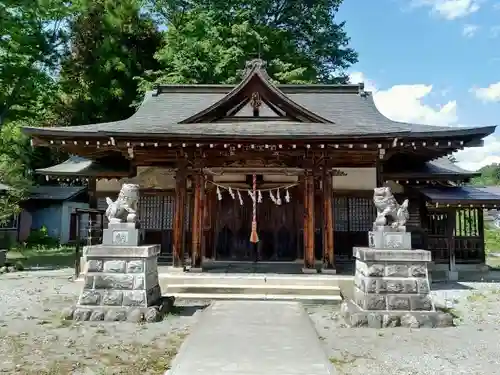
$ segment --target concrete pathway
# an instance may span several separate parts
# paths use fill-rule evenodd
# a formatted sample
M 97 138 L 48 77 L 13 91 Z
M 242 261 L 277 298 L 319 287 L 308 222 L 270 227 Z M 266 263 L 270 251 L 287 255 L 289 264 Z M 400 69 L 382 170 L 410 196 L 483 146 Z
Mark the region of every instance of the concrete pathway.
M 167 375 L 300 375 L 330 375 L 336 373 L 322 347 L 315 329 L 303 307 L 297 302 L 219 301 L 208 307 L 191 333 L 183 344 Z

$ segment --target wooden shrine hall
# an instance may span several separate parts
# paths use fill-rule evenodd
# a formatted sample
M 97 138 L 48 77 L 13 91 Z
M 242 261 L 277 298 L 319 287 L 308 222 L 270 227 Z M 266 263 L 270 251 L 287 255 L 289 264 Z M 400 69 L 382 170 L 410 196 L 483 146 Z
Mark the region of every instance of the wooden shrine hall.
M 367 231 L 371 228 L 375 213 L 372 201 L 373 187 L 389 185 L 399 201 L 410 198 L 408 229 L 412 232 L 412 246 L 431 250 L 436 264 L 484 263 L 483 209 L 500 206 L 500 196 L 463 185 L 476 173 L 463 170 L 449 160 L 448 155 L 463 148 L 482 146 L 483 138 L 493 133 L 496 127 L 461 128 L 412 124 L 393 121 L 385 117 L 377 110 L 371 93 L 364 90 L 364 85 L 278 85 L 269 78 L 262 60 L 253 60 L 247 63 L 239 85 L 163 85 L 147 95 L 135 114 L 121 121 L 67 127 L 23 128 L 35 145 L 62 149 L 73 156 L 63 163 L 37 171 L 57 179 L 80 179 L 87 182 L 91 198 L 91 207 L 105 209 L 105 196 L 115 198 L 123 182 L 132 181 L 142 186 L 139 213 L 146 243 L 162 243 L 162 258 L 177 267 L 202 268 L 204 261 L 259 262 L 302 262 L 305 270 L 333 271 L 338 267 L 351 261 L 352 246 L 367 245 Z

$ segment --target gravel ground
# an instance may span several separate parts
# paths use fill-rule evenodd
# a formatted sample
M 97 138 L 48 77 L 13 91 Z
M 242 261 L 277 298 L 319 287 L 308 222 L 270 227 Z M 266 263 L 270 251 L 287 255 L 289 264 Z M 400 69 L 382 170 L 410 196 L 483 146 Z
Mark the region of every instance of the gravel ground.
M 201 310 L 200 303 L 183 304 L 176 301 L 177 309 L 162 322 L 151 324 L 96 322 L 75 322 L 60 320 L 59 313 L 63 308 L 76 303 L 81 284 L 69 281 L 71 270 L 22 272 L 0 275 L 0 373 L 35 375 L 84 375 L 88 374 L 111 375 L 163 374 L 190 328 L 196 322 Z M 365 328 L 347 329 L 339 317 L 338 307 L 324 306 L 309 307 L 308 310 L 328 354 L 340 375 L 417 375 L 500 374 L 500 282 L 485 282 L 467 283 L 463 282 L 454 284 L 433 284 L 435 301 L 450 308 L 457 316 L 457 327 L 437 329 L 418 329 L 392 328 L 379 330 Z
M 197 319 L 201 306 L 176 303 L 176 309 L 160 323 L 145 324 L 102 322 L 76 322 L 61 320 L 59 314 L 62 309 L 75 303 L 79 295 L 81 284 L 70 281 L 71 270 L 20 272 L 0 275 L 0 373 L 10 374 L 43 375 L 94 374 L 113 375 L 163 374 L 190 328 Z
M 434 300 L 450 309 L 458 317 L 456 321 L 457 327 L 436 329 L 387 328 L 382 330 L 363 328 L 346 328 L 339 317 L 338 308 L 320 306 L 308 308 L 309 312 L 330 359 L 341 375 L 438 375 L 451 375 L 466 374 L 471 375 L 500 374 L 500 283 L 464 283 L 452 284 L 433 284 Z

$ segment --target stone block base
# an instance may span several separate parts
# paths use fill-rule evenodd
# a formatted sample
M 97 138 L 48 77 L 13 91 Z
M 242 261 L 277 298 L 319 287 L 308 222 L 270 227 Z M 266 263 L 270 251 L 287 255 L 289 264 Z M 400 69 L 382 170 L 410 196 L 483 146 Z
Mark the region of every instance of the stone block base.
M 454 326 L 452 314 L 436 311 L 368 311 L 361 308 L 352 302 L 344 301 L 341 306 L 341 316 L 349 327 L 387 328 L 392 327 L 425 328 L 435 328 L 450 327 Z
M 387 229 L 385 226 L 384 229 L 375 231 L 369 231 L 369 248 L 386 249 L 400 249 L 402 250 L 411 249 L 411 232 L 404 232 Z
M 136 246 L 116 246 L 97 245 L 86 247 L 85 251 L 87 262 L 83 288 L 79 298 L 77 306 L 95 308 L 99 306 L 116 307 L 139 307 L 146 308 L 157 304 L 161 297 L 161 291 L 158 278 L 157 256 L 160 250 L 160 245 Z
M 126 321 L 136 323 L 144 322 L 151 323 L 161 321 L 165 315 L 169 313 L 173 306 L 175 300 L 171 297 L 167 297 L 159 300 L 157 305 L 146 307 L 132 307 L 110 306 L 85 306 L 77 305 L 64 309 L 61 315 L 62 319 L 66 320 L 85 321 L 107 321 L 111 322 L 122 321 Z
M 307 268 L 303 267 L 302 269 L 302 273 L 305 274 L 317 274 L 318 272 L 319 271 L 315 268 Z
M 428 277 L 428 264 L 431 260 L 431 252 L 424 250 L 406 250 L 362 248 L 355 247 L 353 251 L 356 261 L 356 266 L 352 301 L 343 304 L 341 311 L 348 325 L 352 327 L 366 326 L 374 328 L 401 326 L 417 328 L 422 327 L 440 327 L 453 325 L 453 316 L 436 310 L 430 294 L 430 285 Z

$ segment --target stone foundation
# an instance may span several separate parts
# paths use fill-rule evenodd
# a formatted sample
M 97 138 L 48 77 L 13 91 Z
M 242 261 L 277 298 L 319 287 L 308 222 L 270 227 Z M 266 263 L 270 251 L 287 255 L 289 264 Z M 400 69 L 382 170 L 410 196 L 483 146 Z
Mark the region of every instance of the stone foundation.
M 453 316 L 436 310 L 430 294 L 430 285 L 427 266 L 431 259 L 431 252 L 424 250 L 403 250 L 366 248 L 354 247 L 353 254 L 356 259 L 356 266 L 354 282 L 353 301 L 342 304 L 342 314 L 348 325 L 353 327 L 366 326 L 376 328 L 395 326 L 420 327 L 440 327 L 453 325 Z
M 161 291 L 158 279 L 157 257 L 160 251 L 160 245 L 134 246 L 102 245 L 86 246 L 84 251 L 86 255 L 86 271 L 84 275 L 83 288 L 76 306 L 71 314 L 72 318 L 78 320 L 140 320 L 137 316 L 146 316 L 150 314 L 156 315 L 165 313 L 164 304 L 161 300 Z M 154 314 L 151 307 L 158 312 Z M 147 320 L 156 321 L 156 318 Z M 127 318 L 132 313 L 132 317 Z
M 439 311 L 394 311 L 370 311 L 364 310 L 352 302 L 344 301 L 341 306 L 341 314 L 348 326 L 353 327 L 383 328 L 396 327 L 419 328 L 438 328 L 454 326 L 453 317 L 451 314 Z
M 430 289 L 428 277 L 427 263 L 431 261 L 431 252 L 424 250 L 381 250 L 369 248 L 353 248 L 356 261 L 356 266 L 353 297 L 354 303 L 364 310 L 429 311 L 436 311 L 430 296 Z
M 72 306 L 63 310 L 61 318 L 65 320 L 86 321 L 125 321 L 137 323 L 142 322 L 147 322 L 149 323 L 161 321 L 166 314 L 170 311 L 174 303 L 174 299 L 170 297 L 159 299 L 155 306 L 143 307 L 128 307 L 114 306 L 93 306 L 89 305 L 85 306 L 82 305 Z

